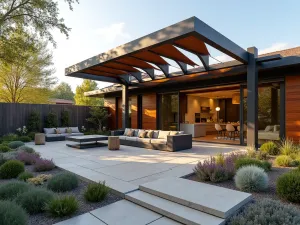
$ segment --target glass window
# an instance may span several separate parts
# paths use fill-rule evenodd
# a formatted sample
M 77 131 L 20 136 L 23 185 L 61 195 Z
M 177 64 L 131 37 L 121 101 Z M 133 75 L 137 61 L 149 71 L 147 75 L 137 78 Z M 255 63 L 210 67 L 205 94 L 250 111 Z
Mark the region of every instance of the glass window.
M 178 106 L 179 102 L 178 100 L 178 96 L 177 92 L 172 94 L 162 94 L 160 98 L 160 107 L 159 120 L 160 124 L 159 125 L 161 130 L 178 130 Z

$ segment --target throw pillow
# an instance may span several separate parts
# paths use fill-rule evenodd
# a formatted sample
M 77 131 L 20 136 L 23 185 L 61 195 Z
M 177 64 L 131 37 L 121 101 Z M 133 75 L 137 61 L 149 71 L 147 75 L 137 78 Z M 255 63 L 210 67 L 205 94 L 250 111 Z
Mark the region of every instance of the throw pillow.
M 55 133 L 57 134 L 61 134 L 60 130 L 59 129 L 55 129 Z
M 130 130 L 128 131 L 126 136 L 131 137 L 133 137 L 134 133 L 134 130 Z
M 66 131 L 66 133 L 72 133 L 72 129 L 71 128 L 67 128 Z
M 126 136 L 128 135 L 128 132 L 132 129 L 126 128 L 123 135 Z
M 268 125 L 267 127 L 266 125 L 265 132 L 268 132 L 273 131 L 274 127 L 275 126 L 272 126 Z
M 146 138 L 152 138 L 153 136 L 154 131 L 153 130 L 149 130 L 148 132 L 147 130 Z
M 139 132 L 139 138 L 145 138 L 147 134 L 147 132 L 145 131 L 141 131 L 143 132 Z
M 178 133 L 178 131 L 171 131 L 169 135 L 174 136 L 172 135 L 177 135 Z
M 167 137 L 170 133 L 170 131 L 159 131 L 158 139 L 167 139 Z

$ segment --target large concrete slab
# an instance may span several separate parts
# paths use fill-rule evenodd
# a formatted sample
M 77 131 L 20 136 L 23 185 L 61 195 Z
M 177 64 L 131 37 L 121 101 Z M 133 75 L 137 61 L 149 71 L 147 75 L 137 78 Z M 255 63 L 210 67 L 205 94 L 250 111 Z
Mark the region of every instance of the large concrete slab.
M 138 185 L 161 178 L 170 177 L 181 177 L 192 173 L 194 166 L 197 162 L 205 159 L 220 152 L 225 153 L 237 150 L 244 147 L 201 143 L 193 143 L 193 148 L 185 151 L 175 152 L 167 152 L 120 145 L 120 151 L 110 151 L 105 147 L 86 149 L 76 149 L 65 146 L 73 142 L 59 141 L 57 142 L 48 142 L 44 145 L 35 145 L 32 143 L 26 143 L 40 153 L 43 158 L 53 159 L 57 166 L 67 170 L 85 178 L 96 182 L 100 181 L 104 181 L 118 194 L 123 196 L 127 193 L 138 189 Z
M 215 216 L 222 218 L 227 218 L 231 215 L 242 206 L 250 201 L 252 198 L 251 194 L 220 187 L 203 183 L 180 178 L 172 178 L 168 178 L 158 179 L 158 180 L 140 185 L 139 189 L 143 191 L 169 200 Z
M 176 203 L 147 193 L 142 191 L 136 191 L 125 195 L 125 198 L 135 203 L 153 211 L 165 216 L 171 219 L 187 225 L 223 225 L 225 222 L 225 220 L 221 218 L 187 207 Z
M 107 225 L 100 220 L 94 216 L 89 213 L 86 213 L 79 216 L 75 217 L 74 217 L 70 219 L 54 224 L 55 225 Z
M 152 222 L 148 225 L 182 225 L 182 224 L 168 218 L 164 217 L 163 217 L 159 219 L 154 221 L 155 222 Z
M 145 225 L 150 223 L 162 217 L 162 216 L 154 212 L 133 203 L 125 200 L 122 200 L 117 202 L 101 208 L 91 211 L 90 213 L 108 225 Z

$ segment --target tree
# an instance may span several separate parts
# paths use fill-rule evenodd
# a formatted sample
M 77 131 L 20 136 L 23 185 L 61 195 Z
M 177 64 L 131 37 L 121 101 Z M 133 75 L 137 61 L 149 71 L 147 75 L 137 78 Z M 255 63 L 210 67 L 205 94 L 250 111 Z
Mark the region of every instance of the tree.
M 74 93 L 72 91 L 71 87 L 68 83 L 64 82 L 61 82 L 58 86 L 54 88 L 52 97 L 55 98 L 59 99 L 74 100 Z
M 69 127 L 70 125 L 70 123 L 69 112 L 64 110 L 61 112 L 61 126 L 64 127 Z
M 15 61 L 10 63 L 6 62 L 0 62 L 0 101 L 15 103 L 47 103 L 51 92 L 50 88 L 56 83 L 56 79 L 52 75 L 54 72 L 52 60 L 52 54 L 48 51 L 46 42 L 36 42 L 34 45 L 34 49 L 28 49 L 25 45 L 19 53 Z M 21 39 L 26 38 L 26 35 L 22 37 L 22 33 L 13 34 Z
M 93 91 L 98 89 L 97 87 L 97 83 L 94 81 L 84 79 L 86 80 L 83 80 L 82 84 L 76 87 L 76 90 L 75 97 L 74 97 L 76 105 L 96 106 L 103 106 L 103 99 L 99 98 L 92 97 L 88 97 L 84 96 L 84 92 Z
M 15 32 L 17 29 L 21 29 L 30 34 L 37 34 L 35 40 L 46 39 L 50 41 L 55 47 L 56 44 L 51 33 L 52 30 L 57 29 L 68 37 L 68 34 L 70 30 L 65 24 L 64 19 L 59 16 L 59 11 L 58 2 L 55 0 L 1 0 L 0 5 L 0 48 L 1 46 L 0 53 L 3 53 L 2 49 L 8 50 L 11 44 L 10 39 L 10 34 Z M 78 3 L 78 0 L 64 0 L 69 6 L 70 10 L 73 10 L 72 6 L 76 3 Z M 7 55 L 3 54 L 0 54 L 0 58 L 5 59 Z M 19 46 L 13 46 L 16 48 Z M 9 57 L 12 54 L 8 54 Z
M 102 132 L 103 124 L 103 123 L 112 115 L 108 113 L 107 109 L 101 107 L 97 107 L 93 106 L 94 107 L 90 107 L 90 111 L 91 117 L 86 119 L 87 121 L 96 125 L 98 129 L 99 132 Z
M 58 126 L 58 120 L 57 116 L 55 112 L 49 112 L 47 116 L 45 118 L 45 127 L 48 128 L 57 128 Z

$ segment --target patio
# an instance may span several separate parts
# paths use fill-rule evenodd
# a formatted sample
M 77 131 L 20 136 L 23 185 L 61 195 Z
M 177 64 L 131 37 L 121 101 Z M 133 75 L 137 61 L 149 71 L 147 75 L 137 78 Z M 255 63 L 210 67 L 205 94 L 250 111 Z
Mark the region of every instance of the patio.
M 105 147 L 86 149 L 76 149 L 65 146 L 69 141 L 62 141 L 60 142 L 47 142 L 46 145 L 37 145 L 33 147 L 40 153 L 43 158 L 52 159 L 58 167 L 65 169 L 87 179 L 97 182 L 101 181 L 105 181 L 107 185 L 111 187 L 115 193 L 123 197 L 128 193 L 138 189 L 139 185 L 162 178 L 173 177 L 183 177 L 191 174 L 196 163 L 207 158 L 211 155 L 215 155 L 219 153 L 227 153 L 233 151 L 241 150 L 245 147 L 225 145 L 193 142 L 193 148 L 189 150 L 177 152 L 166 152 L 126 146 L 122 145 L 119 151 L 110 151 Z M 32 142 L 27 145 L 33 145 Z

